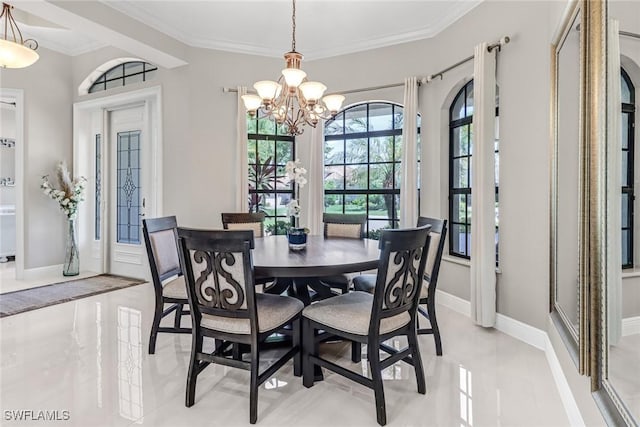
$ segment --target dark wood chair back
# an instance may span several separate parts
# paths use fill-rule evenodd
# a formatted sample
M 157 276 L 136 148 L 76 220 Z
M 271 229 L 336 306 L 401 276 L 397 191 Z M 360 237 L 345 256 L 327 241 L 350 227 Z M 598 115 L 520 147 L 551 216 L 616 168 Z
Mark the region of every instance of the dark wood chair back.
M 426 217 L 419 217 L 417 225 L 418 227 L 427 225 L 431 226 L 430 236 L 431 238 L 428 256 L 424 277 L 429 284 L 429 296 L 436 292 L 435 291 L 445 244 L 447 231 L 447 219 L 438 219 Z
M 143 233 L 154 287 L 161 292 L 163 282 L 170 277 L 182 275 L 177 244 L 177 223 L 175 215 L 166 217 L 143 219 Z
M 253 230 L 220 231 L 222 230 L 200 230 L 180 228 L 178 232 L 180 247 L 181 262 L 184 267 L 187 286 L 187 292 L 190 306 L 193 313 L 194 325 L 198 329 L 203 314 L 239 319 L 249 319 L 252 335 L 258 332 L 256 310 L 253 265 L 251 251 L 254 246 Z
M 366 221 L 366 215 L 362 214 L 341 214 L 323 213 L 324 233 L 324 238 L 331 237 L 354 238 L 360 239 L 364 238 L 364 228 Z
M 373 302 L 373 308 L 369 330 L 369 336 L 377 336 L 381 319 L 396 316 L 408 311 L 412 319 L 415 319 L 422 282 L 428 254 L 431 227 L 427 225 L 423 227 L 404 229 L 383 230 L 380 237 L 379 246 L 381 250 Z
M 264 237 L 264 228 L 265 212 L 260 212 L 258 213 L 222 213 L 221 216 L 224 230 L 253 230 L 254 234 L 254 237 Z

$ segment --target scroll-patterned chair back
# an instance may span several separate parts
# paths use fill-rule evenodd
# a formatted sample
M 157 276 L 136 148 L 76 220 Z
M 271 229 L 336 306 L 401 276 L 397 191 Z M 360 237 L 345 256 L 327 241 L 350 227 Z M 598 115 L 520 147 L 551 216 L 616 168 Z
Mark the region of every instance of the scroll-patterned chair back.
M 378 267 L 377 281 L 374 293 L 373 310 L 369 331 L 376 336 L 382 319 L 398 316 L 407 316 L 407 312 L 413 319 L 417 309 L 421 286 L 428 254 L 430 225 L 416 228 L 406 229 L 384 230 L 381 235 L 379 246 L 381 250 L 380 259 Z
M 324 237 L 335 237 L 360 239 L 364 238 L 364 227 L 366 220 L 366 215 L 356 214 L 335 214 L 323 213 L 324 233 Z
M 202 314 L 234 319 L 248 319 L 251 325 L 250 330 L 257 330 L 257 319 L 255 305 L 255 293 L 253 268 L 251 250 L 254 246 L 253 230 L 220 231 L 193 230 L 180 228 L 178 232 L 180 244 L 182 262 L 184 266 L 189 302 L 194 315 L 195 324 L 200 325 Z
M 261 212 L 257 213 L 222 213 L 221 216 L 224 230 L 253 230 L 254 234 L 254 237 L 264 237 L 264 227 L 265 213 Z

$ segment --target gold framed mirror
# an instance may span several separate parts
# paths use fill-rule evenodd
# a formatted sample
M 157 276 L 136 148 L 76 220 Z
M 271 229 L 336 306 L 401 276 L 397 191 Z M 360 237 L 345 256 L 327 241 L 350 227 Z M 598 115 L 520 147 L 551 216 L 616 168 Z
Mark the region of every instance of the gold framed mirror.
M 571 5 L 556 36 L 551 49 L 551 71 L 552 81 L 551 102 L 552 156 L 551 161 L 550 276 L 551 282 L 550 309 L 552 317 L 580 373 L 588 372 L 588 364 L 584 364 L 587 347 L 586 324 L 587 312 L 584 308 L 585 292 L 585 255 L 582 234 L 585 228 L 585 202 L 588 198 L 588 186 L 586 170 L 586 147 L 584 139 L 585 108 L 583 93 L 585 57 L 580 28 L 584 23 L 583 2 L 574 1 Z

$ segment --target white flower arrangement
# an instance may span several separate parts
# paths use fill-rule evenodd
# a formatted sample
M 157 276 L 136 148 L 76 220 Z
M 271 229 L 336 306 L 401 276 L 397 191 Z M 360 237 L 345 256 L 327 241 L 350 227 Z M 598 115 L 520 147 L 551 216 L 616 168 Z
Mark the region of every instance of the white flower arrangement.
M 297 228 L 301 211 L 301 207 L 297 198 L 299 198 L 300 189 L 308 182 L 304 175 L 307 173 L 307 169 L 300 165 L 300 160 L 296 159 L 295 161 L 288 161 L 285 166 L 286 180 L 287 183 L 293 181 L 296 187 L 295 191 L 296 199 L 293 199 L 286 205 L 287 209 L 287 215 L 295 217 L 296 226 Z
M 72 180 L 65 162 L 61 162 L 57 165 L 56 172 L 57 178 L 61 189 L 53 188 L 49 181 L 48 175 L 42 176 L 41 188 L 46 195 L 58 202 L 60 209 L 64 212 L 68 219 L 75 219 L 77 215 L 78 204 L 84 200 L 84 194 L 87 180 L 83 177 L 78 177 Z

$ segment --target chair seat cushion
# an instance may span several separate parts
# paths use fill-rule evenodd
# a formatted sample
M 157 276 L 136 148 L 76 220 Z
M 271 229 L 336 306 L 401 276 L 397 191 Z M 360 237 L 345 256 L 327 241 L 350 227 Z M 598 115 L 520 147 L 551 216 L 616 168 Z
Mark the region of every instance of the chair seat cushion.
M 303 310 L 303 316 L 316 322 L 338 330 L 357 335 L 366 335 L 368 334 L 373 302 L 373 296 L 365 292 L 356 291 L 324 300 L 311 305 L 307 307 Z M 380 329 L 380 333 L 383 334 L 393 331 L 407 324 L 410 320 L 410 316 L 408 312 L 404 312 L 395 316 L 381 320 Z
M 163 285 L 163 296 L 166 297 L 180 299 L 187 299 L 187 292 L 185 280 L 184 276 L 178 276 L 170 281 Z
M 376 284 L 377 276 L 373 274 L 364 274 L 354 277 L 353 282 L 355 291 L 360 291 L 367 292 L 373 294 Z M 428 282 L 425 280 L 421 289 L 420 298 L 421 300 L 428 297 Z
M 256 302 L 259 332 L 266 332 L 280 327 L 284 325 L 301 312 L 304 306 L 300 300 L 290 297 L 278 295 L 264 294 L 256 294 Z M 250 323 L 248 319 L 244 319 L 230 318 L 202 313 L 201 326 L 212 330 L 235 334 L 250 334 Z
M 373 294 L 376 284 L 377 276 L 373 274 L 363 274 L 353 278 L 354 289 L 357 291 L 367 292 Z

